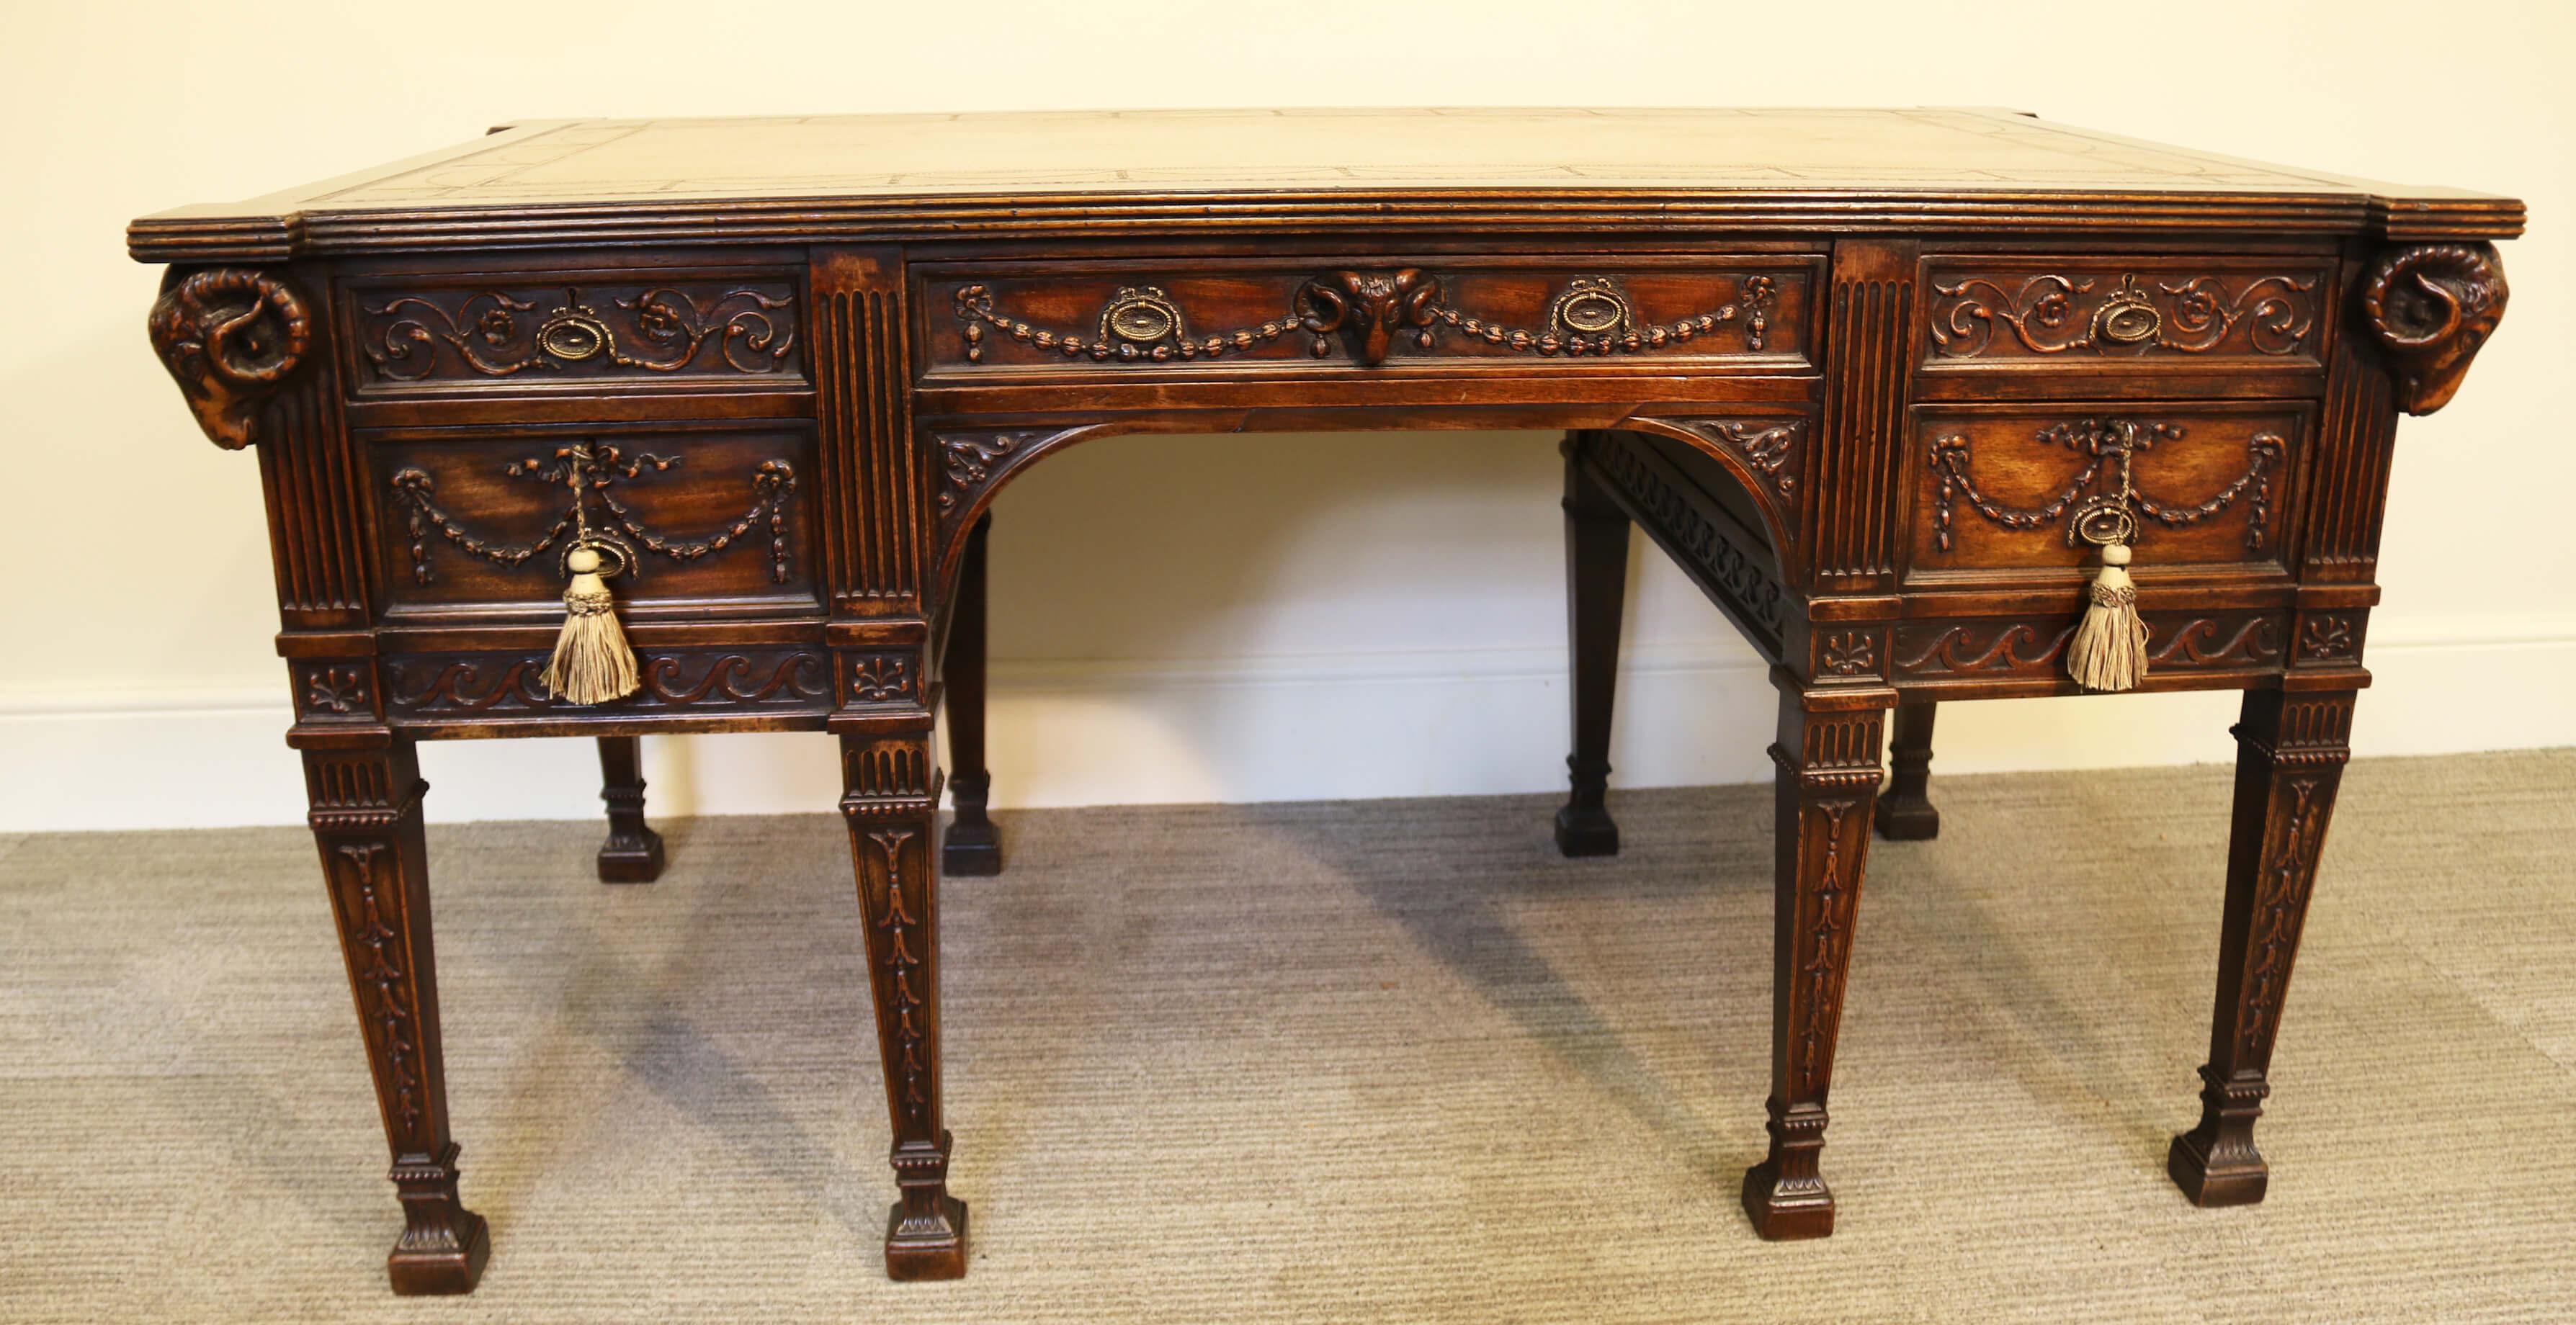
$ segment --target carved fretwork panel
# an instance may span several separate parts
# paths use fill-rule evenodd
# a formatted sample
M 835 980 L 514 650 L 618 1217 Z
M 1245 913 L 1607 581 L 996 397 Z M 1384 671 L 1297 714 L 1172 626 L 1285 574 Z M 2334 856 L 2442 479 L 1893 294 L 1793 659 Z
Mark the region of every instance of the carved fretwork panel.
M 1806 451 L 1814 434 L 1814 419 L 1734 416 L 1709 418 L 1633 416 L 1625 426 L 1688 439 L 1695 447 L 1722 457 L 1733 465 L 1744 493 L 1782 553 L 1780 561 L 1793 572 L 1801 563 L 1800 521 L 1805 505 L 1801 484 Z
M 2254 365 L 2312 366 L 2319 362 L 2326 335 L 2333 266 L 2313 259 L 2258 261 L 2183 258 L 2012 260 L 1961 257 L 1930 263 L 1924 360 L 1927 370 L 2015 363 L 2077 369 L 2108 359 L 2167 366 Z
M 836 615 L 868 617 L 926 616 L 924 565 L 929 477 L 914 442 L 910 416 L 911 357 L 901 251 L 890 248 L 817 249 L 812 268 L 813 310 L 810 342 L 814 359 L 825 493 L 831 495 L 822 520 L 832 609 Z
M 1913 360 L 1910 350 L 1915 300 L 1916 246 L 1906 241 L 1849 240 L 1836 244 L 1824 338 L 1824 361 L 1829 375 L 1821 424 L 1802 479 L 1808 496 L 1809 579 L 1819 592 L 1860 592 L 1893 587 L 1905 445 L 1904 417 Z
M 794 283 L 766 270 L 737 276 L 676 276 L 665 282 L 636 281 L 630 273 L 586 281 L 576 272 L 559 283 L 516 277 L 353 282 L 347 292 L 352 339 L 350 367 L 359 396 L 396 392 L 413 385 L 535 387 L 617 380 L 694 382 L 702 389 L 777 379 L 796 384 L 803 376 L 801 311 Z
M 623 614 L 650 619 L 659 610 L 702 615 L 711 602 L 737 613 L 812 612 L 821 602 L 812 507 L 823 494 L 809 491 L 817 450 L 806 424 L 703 425 L 684 431 L 616 428 L 441 431 L 360 431 L 379 485 L 377 522 L 389 607 L 398 614 L 516 605 L 541 618 L 559 616 L 565 575 L 561 561 L 579 528 L 618 543 L 630 564 L 610 582 Z
M 1652 448 L 1644 437 L 1620 432 L 1582 432 L 1582 457 L 1640 528 L 1671 554 L 1684 572 L 1774 661 L 1781 657 L 1792 600 L 1774 572 L 1776 563 L 1761 534 Z

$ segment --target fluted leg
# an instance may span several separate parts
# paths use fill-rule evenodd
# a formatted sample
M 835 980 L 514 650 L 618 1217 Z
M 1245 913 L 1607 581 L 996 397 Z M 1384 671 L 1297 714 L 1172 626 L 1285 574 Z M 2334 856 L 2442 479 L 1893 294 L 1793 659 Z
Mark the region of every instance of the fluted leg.
M 949 783 L 955 809 L 942 844 L 942 872 L 954 876 L 988 876 L 1000 874 L 1003 864 L 998 832 L 987 813 L 991 780 L 985 757 L 987 548 L 991 519 L 988 512 L 972 530 L 962 557 L 954 610 L 943 668 L 950 753 L 956 769 Z
M 1571 788 L 1569 801 L 1556 815 L 1554 834 L 1561 853 L 1568 857 L 1614 855 L 1619 850 L 1618 828 L 1606 809 L 1606 786 L 1630 530 L 1629 519 L 1580 466 L 1573 437 L 1566 439 L 1564 496 L 1570 665 L 1571 752 L 1568 759 Z
M 1938 835 L 1940 816 L 1927 797 L 1928 767 L 1931 760 L 1936 704 L 1930 700 L 1901 703 L 1896 709 L 1890 744 L 1890 776 L 1874 810 L 1875 825 L 1880 835 L 1891 840 L 1929 840 Z
M 889 1276 L 899 1280 L 957 1278 L 966 1272 L 967 1207 L 944 1189 L 951 1138 L 942 1125 L 937 924 L 937 854 L 933 849 L 940 780 L 931 755 L 931 731 L 841 736 L 846 790 L 841 806 L 848 822 L 866 938 L 879 1045 L 892 1130 L 891 1158 L 901 1199 L 891 1210 L 884 1249 Z
M 1824 1237 L 1833 1231 L 1835 1203 L 1818 1167 L 1827 1123 L 1827 1098 L 1880 769 L 1881 728 L 1892 691 L 1801 690 L 1784 682 L 1777 741 L 1770 751 L 1776 764 L 1775 960 L 1772 1090 L 1767 1102 L 1770 1154 L 1746 1173 L 1742 1200 L 1759 1234 L 1767 1240 Z
M 598 878 L 608 883 L 648 883 L 656 880 L 665 865 L 664 841 L 646 823 L 644 812 L 645 783 L 641 775 L 639 737 L 599 737 L 597 742 L 603 778 L 602 798 L 607 810 L 609 834 L 597 857 Z
M 2197 1206 L 2252 1204 L 2264 1198 L 2269 1170 L 2251 1135 L 2269 1091 L 2268 1071 L 2285 997 L 2348 747 L 2354 691 L 2291 693 L 2260 689 L 2246 692 L 2236 733 L 2239 745 L 2218 981 L 2208 1062 L 2201 1068 L 2203 1113 L 2198 1126 L 2174 1139 L 2168 1156 L 2168 1173 Z
M 387 1259 L 391 1286 L 400 1295 L 470 1292 L 490 1256 L 485 1220 L 462 1207 L 458 1192 L 457 1145 L 449 1134 L 421 806 L 424 791 L 412 742 L 396 739 L 380 746 L 305 750 L 310 814 L 392 1159 L 391 1173 L 405 1214 L 405 1228 Z

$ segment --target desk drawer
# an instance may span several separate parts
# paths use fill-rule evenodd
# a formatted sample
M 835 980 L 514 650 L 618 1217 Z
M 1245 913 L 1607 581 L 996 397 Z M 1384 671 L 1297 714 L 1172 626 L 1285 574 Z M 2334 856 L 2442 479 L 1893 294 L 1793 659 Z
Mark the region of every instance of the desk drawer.
M 2321 365 L 2333 287 L 2331 258 L 2058 257 L 1982 255 L 1933 257 L 1925 263 L 1926 333 L 1920 362 L 1927 373 L 2086 373 L 2111 365 L 2147 372 L 2186 372 L 2316 369 Z
M 354 399 L 452 396 L 571 389 L 678 387 L 693 391 L 802 389 L 807 381 L 799 281 L 778 268 L 678 270 L 643 274 L 628 270 L 369 276 L 347 280 L 341 292 L 350 339 L 345 375 Z
M 1909 584 L 1964 580 L 2074 584 L 2091 573 L 2096 547 L 2074 532 L 2080 519 L 2127 527 L 2141 577 L 2152 578 L 2182 567 L 2283 575 L 2294 525 L 2297 483 L 2310 436 L 2312 407 L 2294 403 L 2119 404 L 1920 406 L 1913 414 L 1915 505 Z
M 634 568 L 610 581 L 624 617 L 633 620 L 811 616 L 820 611 L 814 532 L 807 511 L 815 450 L 811 424 L 792 422 L 679 428 L 630 426 L 361 429 L 353 433 L 367 457 L 388 620 L 558 621 L 566 578 L 560 563 L 576 527 L 574 478 L 582 478 L 582 515 L 590 529 L 626 546 Z
M 1313 259 L 1290 262 L 1132 261 L 1064 266 L 944 264 L 924 268 L 918 278 L 926 377 L 1016 372 L 1129 374 L 1160 369 L 1208 373 L 1256 369 L 1395 369 L 1409 362 L 1489 361 L 1497 366 L 1654 371 L 1791 371 L 1808 368 L 1817 258 L 1771 255 L 1754 258 L 1630 258 L 1600 269 L 1576 272 L 1512 264 L 1508 259 Z

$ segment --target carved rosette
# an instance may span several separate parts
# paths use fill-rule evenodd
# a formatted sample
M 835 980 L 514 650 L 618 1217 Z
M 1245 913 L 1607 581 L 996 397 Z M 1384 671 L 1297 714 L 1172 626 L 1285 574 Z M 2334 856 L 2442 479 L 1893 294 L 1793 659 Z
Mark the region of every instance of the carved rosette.
M 156 351 L 184 394 L 208 438 L 225 449 L 240 449 L 258 440 L 257 410 L 301 364 L 314 336 L 311 318 L 301 298 L 279 280 L 245 269 L 213 268 L 182 275 L 173 272 L 151 312 L 147 326 Z
M 2411 415 L 2428 415 L 2452 399 L 2472 360 L 2501 319 L 2510 294 L 2494 246 L 2482 243 L 2421 246 L 2390 251 L 2373 267 L 2362 288 L 2358 305 L 2363 322 L 2390 360 L 2398 408 Z

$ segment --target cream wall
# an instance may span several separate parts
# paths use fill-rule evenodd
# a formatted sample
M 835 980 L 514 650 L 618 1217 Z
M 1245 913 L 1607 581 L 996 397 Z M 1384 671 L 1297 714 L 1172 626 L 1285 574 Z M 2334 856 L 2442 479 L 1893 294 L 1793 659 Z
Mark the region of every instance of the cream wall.
M 158 275 L 123 258 L 122 223 L 177 202 L 246 196 L 460 140 L 509 117 L 1274 104 L 2006 104 L 2082 125 L 2349 173 L 2513 192 L 2530 202 L 2534 235 L 2506 247 L 2515 307 L 2452 407 L 2403 427 L 2358 745 L 2366 754 L 2576 743 L 2576 572 L 2570 550 L 2576 438 L 2554 399 L 2573 361 L 2576 34 L 2563 3 L 1988 3 L 1128 5 L 337 5 L 281 0 L 265 4 L 12 5 L 0 62 L 9 294 L 0 322 L 1 518 L 0 830 L 297 821 L 303 811 L 284 698 L 254 460 L 207 445 L 147 349 L 141 325 Z M 1552 440 L 1532 433 L 1104 440 L 1042 464 L 999 501 L 994 574 L 996 800 L 1005 804 L 1514 792 L 1561 785 L 1563 619 Z M 1616 761 L 1625 786 L 1760 778 L 1772 697 L 1751 654 L 1656 556 L 1638 557 Z M 2173 696 L 1955 707 L 1942 718 L 1944 771 L 2224 759 L 2231 696 Z M 825 809 L 838 793 L 821 736 L 648 741 L 657 808 L 706 812 Z M 596 774 L 581 742 L 433 745 L 425 755 L 437 819 L 590 814 Z

